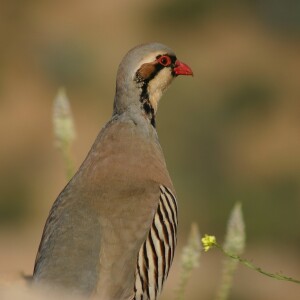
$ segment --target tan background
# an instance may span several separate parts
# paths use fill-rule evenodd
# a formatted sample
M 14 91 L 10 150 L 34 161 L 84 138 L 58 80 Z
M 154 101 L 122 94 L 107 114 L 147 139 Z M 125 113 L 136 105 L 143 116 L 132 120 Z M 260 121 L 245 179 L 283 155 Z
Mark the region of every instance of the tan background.
M 203 0 L 149 1 L 128 0 L 124 1 L 33 1 L 1 0 L 0 5 L 0 275 L 1 280 L 8 284 L 18 281 L 20 272 L 31 273 L 44 222 L 52 203 L 66 183 L 64 166 L 61 156 L 53 146 L 52 119 L 52 102 L 59 86 L 65 85 L 72 106 L 77 134 L 73 150 L 76 167 L 83 160 L 98 131 L 111 116 L 116 70 L 122 57 L 131 47 L 143 42 L 158 41 L 167 44 L 175 50 L 179 58 L 191 66 L 195 74 L 194 78 L 178 78 L 161 101 L 158 116 L 158 133 L 177 192 L 180 206 L 180 247 L 185 241 L 191 222 L 196 220 L 202 233 L 215 234 L 221 243 L 224 234 L 228 215 L 236 200 L 242 202 L 247 232 L 247 246 L 245 256 L 270 272 L 281 272 L 300 279 L 300 150 L 300 6 L 298 1 L 271 0 L 241 1 L 208 1 Z M 300 287 L 294 284 L 275 281 L 240 266 L 235 280 L 231 300 L 300 299 Z M 189 282 L 187 300 L 212 299 L 218 285 L 222 255 L 215 250 L 202 256 L 201 265 Z M 162 299 L 173 299 L 178 277 L 179 249 Z

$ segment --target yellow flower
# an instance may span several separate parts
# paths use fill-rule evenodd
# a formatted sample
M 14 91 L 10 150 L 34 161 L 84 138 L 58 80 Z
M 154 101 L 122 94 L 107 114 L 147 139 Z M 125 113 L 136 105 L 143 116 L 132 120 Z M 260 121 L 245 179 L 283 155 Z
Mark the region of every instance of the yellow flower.
M 209 235 L 205 234 L 205 236 L 201 239 L 205 252 L 206 252 L 214 246 L 216 245 L 216 237 L 214 236 Z

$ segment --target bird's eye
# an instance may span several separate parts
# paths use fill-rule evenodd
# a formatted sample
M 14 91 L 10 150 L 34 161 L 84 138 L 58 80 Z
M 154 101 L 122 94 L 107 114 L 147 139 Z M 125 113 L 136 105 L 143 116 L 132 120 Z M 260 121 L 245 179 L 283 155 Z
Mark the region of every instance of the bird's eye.
M 158 58 L 158 62 L 165 67 L 169 66 L 169 64 L 170 66 L 172 62 L 170 57 L 165 55 L 163 56 L 162 56 Z

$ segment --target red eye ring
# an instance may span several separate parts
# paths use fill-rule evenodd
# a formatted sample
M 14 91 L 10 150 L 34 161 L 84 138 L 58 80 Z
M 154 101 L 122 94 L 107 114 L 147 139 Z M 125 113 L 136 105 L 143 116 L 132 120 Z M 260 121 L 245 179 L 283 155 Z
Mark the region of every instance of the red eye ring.
M 166 55 L 162 55 L 164 56 L 160 56 L 158 59 L 158 62 L 163 66 L 165 67 L 170 66 L 172 62 L 170 57 Z

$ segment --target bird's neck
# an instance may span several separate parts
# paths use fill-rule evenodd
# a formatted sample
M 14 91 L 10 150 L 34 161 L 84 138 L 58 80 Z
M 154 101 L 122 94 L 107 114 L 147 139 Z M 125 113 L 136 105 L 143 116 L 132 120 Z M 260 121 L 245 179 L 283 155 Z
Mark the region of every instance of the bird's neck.
M 126 112 L 132 115 L 133 119 L 135 117 L 133 114 L 142 116 L 146 117 L 153 128 L 156 128 L 156 114 L 158 102 L 162 93 L 156 92 L 151 93 L 150 86 L 145 82 L 143 82 L 138 89 L 135 89 L 134 92 L 130 89 L 121 91 L 117 89 L 115 98 L 113 115 L 120 115 Z

